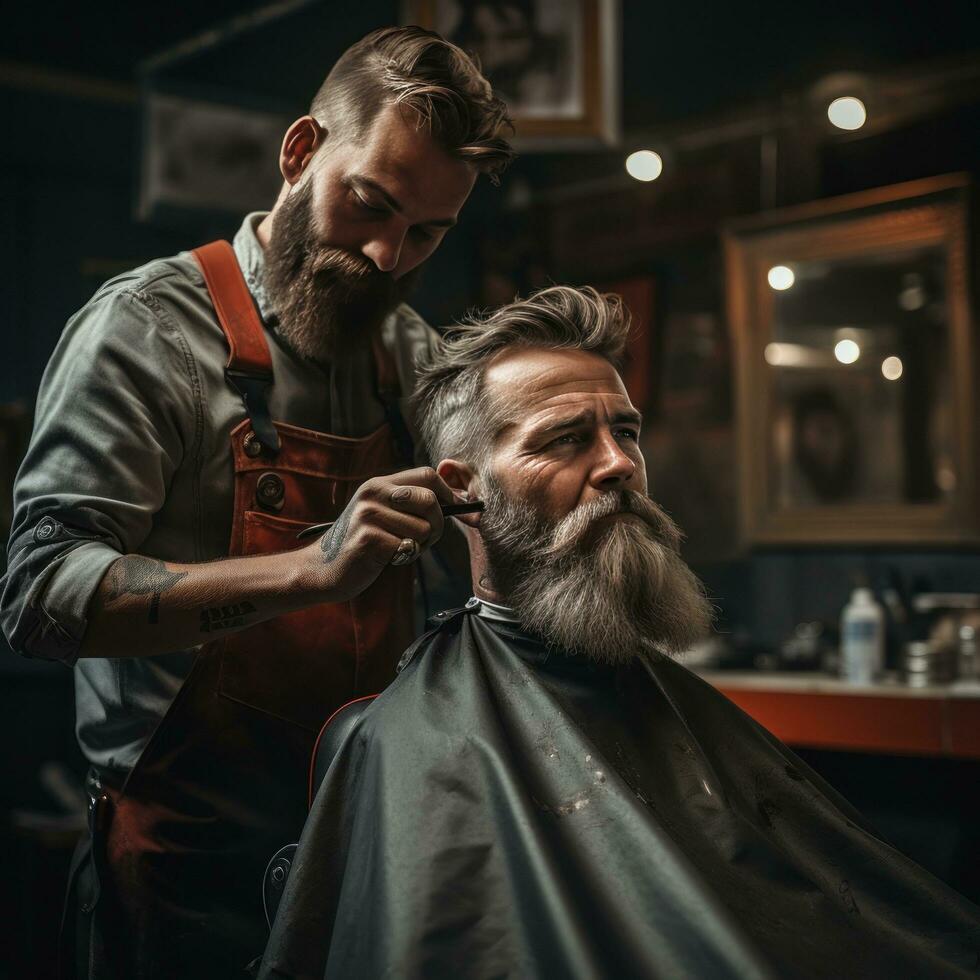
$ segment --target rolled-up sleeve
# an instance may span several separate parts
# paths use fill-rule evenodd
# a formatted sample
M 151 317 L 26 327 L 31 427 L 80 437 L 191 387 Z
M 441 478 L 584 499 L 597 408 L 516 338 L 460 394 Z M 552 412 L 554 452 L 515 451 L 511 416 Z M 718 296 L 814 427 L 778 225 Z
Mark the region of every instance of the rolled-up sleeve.
M 96 297 L 69 322 L 48 365 L 39 392 L 32 438 L 15 483 L 13 524 L 9 541 L 7 570 L 0 583 L 0 620 L 10 646 L 16 653 L 74 664 L 85 633 L 89 603 L 108 567 L 121 555 L 137 551 L 149 533 L 175 473 L 184 456 L 197 409 L 191 379 L 190 351 L 175 320 L 148 291 L 117 288 Z

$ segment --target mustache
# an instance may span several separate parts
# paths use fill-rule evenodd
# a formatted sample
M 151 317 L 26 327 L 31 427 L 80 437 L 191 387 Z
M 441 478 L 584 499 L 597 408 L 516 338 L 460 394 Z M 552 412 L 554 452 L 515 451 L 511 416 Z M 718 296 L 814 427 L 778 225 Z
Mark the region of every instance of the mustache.
M 302 269 L 311 295 L 330 295 L 348 304 L 367 304 L 362 309 L 370 310 L 392 308 L 409 297 L 416 287 L 423 271 L 421 266 L 414 268 L 397 279 L 389 272 L 382 272 L 367 258 L 335 247 L 323 246 L 312 249 Z
M 389 274 L 381 272 L 365 258 L 335 247 L 317 247 L 308 255 L 307 264 L 310 272 L 314 275 L 329 274 L 336 277 L 357 282 L 379 278 L 394 281 Z
M 314 293 L 329 293 L 351 297 L 372 296 L 378 300 L 396 297 L 398 290 L 397 281 L 389 273 L 381 272 L 367 259 L 342 249 L 326 246 L 313 248 L 304 256 L 298 274 L 304 276 L 309 288 Z
M 556 525 L 551 541 L 542 554 L 542 558 L 548 561 L 558 561 L 575 551 L 585 546 L 597 522 L 618 513 L 634 515 L 643 521 L 649 534 L 660 544 L 677 554 L 680 548 L 681 532 L 669 516 L 646 495 L 636 491 L 623 490 L 610 492 L 578 506 Z

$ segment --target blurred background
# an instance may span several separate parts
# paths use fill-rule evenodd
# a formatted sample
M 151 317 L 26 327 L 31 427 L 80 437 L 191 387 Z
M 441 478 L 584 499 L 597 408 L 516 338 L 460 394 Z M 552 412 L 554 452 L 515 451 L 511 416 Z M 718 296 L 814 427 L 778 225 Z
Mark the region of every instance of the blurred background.
M 978 491 L 977 181 L 980 176 L 980 7 L 975 3 L 655 3 L 607 0 L 358 2 L 210 0 L 194 5 L 147 2 L 6 9 L 0 41 L 0 85 L 6 136 L 0 147 L 3 356 L 0 360 L 0 526 L 9 529 L 11 484 L 29 434 L 37 384 L 65 321 L 109 277 L 149 260 L 234 234 L 245 212 L 270 207 L 281 183 L 276 161 L 282 132 L 300 115 L 339 53 L 371 29 L 397 22 L 435 27 L 475 53 L 516 116 L 519 157 L 498 188 L 481 179 L 459 223 L 428 265 L 413 304 L 434 326 L 551 283 L 591 284 L 622 293 L 637 325 L 624 376 L 641 411 L 651 492 L 686 530 L 685 552 L 718 604 L 718 633 L 687 661 L 794 748 L 901 849 L 974 900 L 980 899 L 980 709 L 976 641 L 980 620 L 980 497 Z M 0 658 L 0 722 L 6 777 L 0 789 L 0 845 L 7 857 L 0 909 L 8 940 L 0 976 L 49 976 L 67 862 L 81 826 L 81 758 L 74 744 L 72 676 L 64 667 L 19 659 L 6 650 Z

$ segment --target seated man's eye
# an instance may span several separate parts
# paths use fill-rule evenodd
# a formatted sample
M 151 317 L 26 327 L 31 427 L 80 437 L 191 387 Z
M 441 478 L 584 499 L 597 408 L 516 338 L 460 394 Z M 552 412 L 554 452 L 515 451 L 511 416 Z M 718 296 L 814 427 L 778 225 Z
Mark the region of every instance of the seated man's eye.
M 638 441 L 639 434 L 636 430 L 626 429 L 622 429 L 618 431 L 618 435 L 633 441 Z

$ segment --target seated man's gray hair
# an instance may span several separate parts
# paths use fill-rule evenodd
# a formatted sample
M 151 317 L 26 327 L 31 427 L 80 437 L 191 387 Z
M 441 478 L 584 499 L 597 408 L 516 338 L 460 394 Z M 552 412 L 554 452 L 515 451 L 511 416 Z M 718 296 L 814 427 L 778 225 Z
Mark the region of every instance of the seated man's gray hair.
M 601 293 L 591 287 L 553 286 L 504 306 L 485 316 L 471 316 L 450 330 L 427 361 L 422 362 L 415 399 L 416 416 L 433 465 L 448 457 L 480 466 L 497 432 L 507 421 L 507 405 L 492 404 L 482 385 L 487 366 L 504 350 L 516 348 L 573 349 L 595 353 L 620 369 L 631 321 L 619 296 Z

